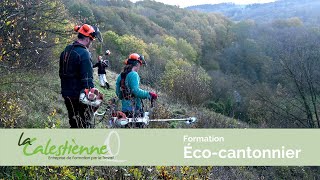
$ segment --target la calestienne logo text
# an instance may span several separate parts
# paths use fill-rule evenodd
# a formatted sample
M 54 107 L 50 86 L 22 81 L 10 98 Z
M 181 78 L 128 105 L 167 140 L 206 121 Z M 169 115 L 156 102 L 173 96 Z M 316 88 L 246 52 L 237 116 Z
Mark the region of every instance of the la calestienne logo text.
M 108 152 L 109 149 L 106 144 L 100 146 L 96 146 L 92 145 L 91 146 L 79 145 L 77 144 L 75 139 L 73 137 L 71 141 L 66 140 L 64 144 L 56 145 L 53 144 L 50 138 L 44 145 L 38 144 L 37 143 L 37 138 L 27 138 L 23 139 L 24 132 L 22 132 L 19 139 L 18 144 L 18 146 L 23 146 L 23 154 L 26 156 L 30 156 L 39 154 L 56 156 L 73 155 L 107 155 L 109 151 Z

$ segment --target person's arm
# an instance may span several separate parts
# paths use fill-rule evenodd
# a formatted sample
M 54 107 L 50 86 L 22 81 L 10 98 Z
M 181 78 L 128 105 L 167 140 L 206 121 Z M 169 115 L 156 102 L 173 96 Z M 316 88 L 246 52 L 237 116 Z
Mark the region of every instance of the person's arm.
M 127 79 L 128 83 L 128 84 L 131 90 L 133 95 L 136 97 L 143 99 L 151 99 L 149 92 L 141 89 L 139 87 L 140 82 L 140 78 L 137 72 L 132 72 L 127 75 L 128 81 Z
M 93 79 L 93 72 L 92 63 L 90 58 L 89 53 L 83 53 L 80 58 L 81 59 L 80 64 L 80 73 L 81 79 L 82 89 L 91 88 L 95 87 L 94 86 Z
M 59 76 L 61 79 L 63 72 L 63 68 L 62 70 L 63 66 L 63 62 L 64 50 L 60 55 L 59 68 Z
M 120 86 L 122 85 L 120 85 L 121 79 L 121 75 L 118 75 L 116 82 L 116 94 L 119 99 L 121 99 L 123 98 L 119 96 L 121 96 Z
M 98 67 L 99 63 L 98 61 L 94 66 L 93 64 L 93 68 Z
M 105 60 L 106 64 L 105 62 L 105 67 L 109 67 L 109 60 Z

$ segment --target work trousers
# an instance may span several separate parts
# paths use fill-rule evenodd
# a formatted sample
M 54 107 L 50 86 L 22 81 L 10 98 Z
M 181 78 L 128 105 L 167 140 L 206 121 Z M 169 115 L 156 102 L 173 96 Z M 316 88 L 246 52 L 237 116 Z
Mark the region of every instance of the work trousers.
M 78 98 L 64 97 L 66 107 L 67 107 L 68 114 L 69 120 L 70 128 L 88 128 L 90 127 L 90 123 L 93 115 L 93 112 L 91 107 L 80 102 Z

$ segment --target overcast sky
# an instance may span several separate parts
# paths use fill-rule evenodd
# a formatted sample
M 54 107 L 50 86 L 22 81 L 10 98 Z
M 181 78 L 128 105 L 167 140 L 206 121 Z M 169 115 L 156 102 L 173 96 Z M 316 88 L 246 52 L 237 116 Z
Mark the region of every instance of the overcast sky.
M 160 2 L 171 5 L 177 5 L 183 8 L 189 6 L 203 4 L 215 4 L 227 2 L 231 2 L 237 4 L 247 4 L 260 3 L 264 3 L 273 2 L 276 0 L 156 0 L 154 1 Z M 140 1 L 138 0 L 130 0 L 133 2 Z

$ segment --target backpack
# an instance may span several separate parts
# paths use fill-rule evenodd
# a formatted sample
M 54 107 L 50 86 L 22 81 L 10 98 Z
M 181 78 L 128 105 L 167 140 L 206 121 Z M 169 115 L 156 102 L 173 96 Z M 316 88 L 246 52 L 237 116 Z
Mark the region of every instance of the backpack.
M 133 95 L 130 89 L 126 86 L 125 81 L 126 77 L 128 73 L 121 73 L 120 89 L 120 90 L 122 94 L 122 99 L 129 100 L 131 100 L 133 97 Z

